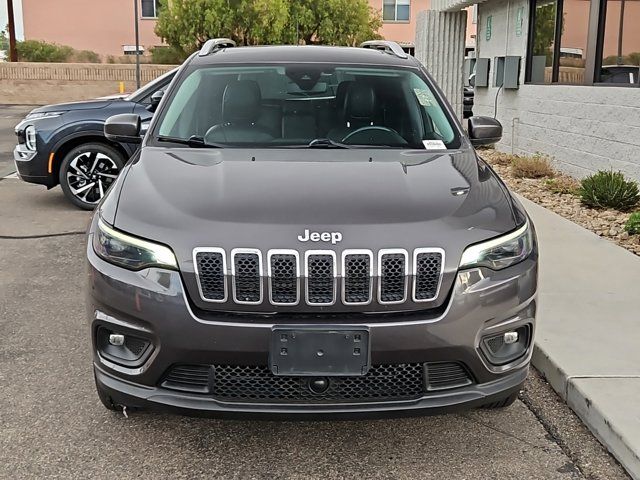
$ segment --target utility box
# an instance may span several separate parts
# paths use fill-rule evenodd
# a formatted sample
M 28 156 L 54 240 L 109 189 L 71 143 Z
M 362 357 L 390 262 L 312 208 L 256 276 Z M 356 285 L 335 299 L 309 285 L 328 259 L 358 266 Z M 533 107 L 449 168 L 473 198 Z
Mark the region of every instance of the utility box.
M 504 66 L 503 87 L 506 89 L 518 89 L 520 82 L 520 73 L 521 57 L 517 56 L 505 56 Z
M 500 57 L 495 57 L 494 61 L 493 84 L 496 87 L 502 87 L 506 89 L 518 89 L 519 87 L 520 67 L 521 57 L 517 56 L 504 56 Z
M 485 88 L 489 86 L 489 80 L 490 58 L 477 58 L 475 65 L 475 87 L 485 87 Z
M 504 84 L 504 75 L 505 61 L 505 57 L 494 57 L 493 80 L 493 87 L 502 87 Z

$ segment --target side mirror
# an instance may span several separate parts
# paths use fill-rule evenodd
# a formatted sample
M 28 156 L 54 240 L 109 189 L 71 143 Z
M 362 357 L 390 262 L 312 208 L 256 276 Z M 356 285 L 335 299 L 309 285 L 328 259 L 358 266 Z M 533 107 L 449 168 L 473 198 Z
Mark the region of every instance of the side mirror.
M 146 108 L 147 110 L 151 112 L 155 112 L 158 106 L 164 95 L 164 90 L 158 90 L 151 95 L 150 99 L 150 103 Z
M 112 141 L 128 143 L 141 143 L 142 139 L 140 136 L 141 126 L 141 120 L 139 115 L 133 114 L 120 114 L 109 117 L 106 121 L 104 127 L 104 133 L 106 138 Z
M 501 140 L 503 131 L 501 123 L 497 120 L 491 117 L 477 116 L 473 116 L 468 119 L 468 135 L 473 146 L 477 146 L 494 144 Z
M 469 85 L 473 87 L 475 87 L 475 83 L 476 75 L 475 71 L 469 76 L 468 81 Z

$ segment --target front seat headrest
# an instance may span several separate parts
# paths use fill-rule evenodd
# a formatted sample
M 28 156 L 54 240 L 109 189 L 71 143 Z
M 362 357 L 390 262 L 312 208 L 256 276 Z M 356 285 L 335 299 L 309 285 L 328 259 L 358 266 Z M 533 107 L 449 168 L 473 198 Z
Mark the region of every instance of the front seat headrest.
M 345 117 L 347 121 L 364 122 L 371 122 L 374 118 L 377 102 L 375 91 L 370 85 L 358 82 L 353 82 L 347 89 L 345 101 Z
M 225 88 L 222 100 L 222 115 L 223 121 L 231 123 L 252 123 L 258 120 L 261 110 L 261 93 L 258 84 L 252 80 L 231 81 Z

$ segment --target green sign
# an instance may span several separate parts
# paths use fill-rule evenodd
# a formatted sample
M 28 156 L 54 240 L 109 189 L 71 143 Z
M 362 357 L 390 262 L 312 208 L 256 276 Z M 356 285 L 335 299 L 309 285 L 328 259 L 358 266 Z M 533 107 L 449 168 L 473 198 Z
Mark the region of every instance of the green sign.
M 524 7 L 522 6 L 520 7 L 519 7 L 516 13 L 515 28 L 515 33 L 517 37 L 521 37 L 523 32 L 524 12 Z
M 491 38 L 492 34 L 492 17 L 490 14 L 487 18 L 486 25 L 486 39 L 488 42 Z

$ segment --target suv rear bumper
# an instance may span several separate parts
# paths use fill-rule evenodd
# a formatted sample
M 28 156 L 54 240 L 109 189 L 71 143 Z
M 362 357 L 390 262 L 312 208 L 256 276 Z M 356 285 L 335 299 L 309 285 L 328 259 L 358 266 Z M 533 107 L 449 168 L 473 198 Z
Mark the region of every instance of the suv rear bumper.
M 234 415 L 252 414 L 261 415 L 326 416 L 381 415 L 385 412 L 409 415 L 477 406 L 495 401 L 517 391 L 525 379 L 532 352 L 535 327 L 537 272 L 537 254 L 519 264 L 499 272 L 474 270 L 458 273 L 446 310 L 437 316 L 428 311 L 405 316 L 376 318 L 375 314 L 366 317 L 366 323 L 348 323 L 355 328 L 368 328 L 370 336 L 371 365 L 435 362 L 460 362 L 466 367 L 473 381 L 470 385 L 439 391 L 427 391 L 421 398 L 401 401 L 372 401 L 320 403 L 222 401 L 211 394 L 180 392 L 160 386 L 168 370 L 176 364 L 233 365 L 268 365 L 269 348 L 273 325 L 279 325 L 277 316 L 208 314 L 206 319 L 198 317 L 188 300 L 179 272 L 151 268 L 138 272 L 128 271 L 105 262 L 96 256 L 89 241 L 87 250 L 89 274 L 88 309 L 93 341 L 93 353 L 97 384 L 119 404 L 148 408 Z M 141 358 L 140 362 L 125 365 L 104 357 L 98 352 L 97 335 L 99 327 L 148 340 L 152 345 Z M 527 347 L 521 356 L 503 365 L 492 365 L 480 348 L 482 338 L 527 325 L 531 334 Z M 319 314 L 315 327 L 323 322 Z

